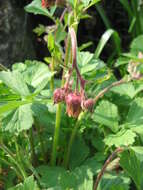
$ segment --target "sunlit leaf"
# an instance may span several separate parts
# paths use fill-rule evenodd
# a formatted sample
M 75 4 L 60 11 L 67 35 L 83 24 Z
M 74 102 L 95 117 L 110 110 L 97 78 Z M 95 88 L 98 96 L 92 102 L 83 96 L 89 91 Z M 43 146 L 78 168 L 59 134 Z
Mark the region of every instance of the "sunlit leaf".
M 114 146 L 118 147 L 123 146 L 127 146 L 132 145 L 135 141 L 136 134 L 130 130 L 122 129 L 122 130 L 115 134 L 111 134 L 106 137 L 105 137 L 104 141 L 106 145 L 110 147 L 114 145 Z
M 24 62 L 26 63 L 24 65 L 22 62 L 20 66 L 18 62 L 18 64 L 14 64 L 13 66 L 13 70 L 21 70 L 21 74 L 22 74 L 25 81 L 27 83 L 37 89 L 36 90 L 35 92 L 40 91 L 44 88 L 51 79 L 51 77 L 55 74 L 51 72 L 50 71 L 48 67 L 48 66 L 41 62 L 37 61 L 32 61 L 28 60 Z M 23 70 L 20 69 L 23 68 Z
M 0 72 L 0 80 L 2 80 L 4 84 L 5 84 L 10 88 L 16 93 L 21 95 L 22 96 L 26 96 L 30 95 L 30 93 L 28 88 L 21 73 L 17 71 L 9 72 L 11 71 L 5 72 L 7 71 L 4 71 Z
M 118 51 L 120 51 L 120 39 L 120 38 L 118 34 L 115 30 L 111 29 L 108 29 L 102 36 L 99 42 L 95 51 L 95 58 L 99 58 L 102 51 L 104 47 L 112 35 L 114 35 L 116 39 L 118 45 L 119 46 L 115 47 L 119 49 Z
M 2 119 L 2 123 L 1 121 L 2 127 L 2 128 L 4 131 L 8 131 L 13 133 L 13 132 L 18 134 L 20 132 L 24 130 L 27 130 L 32 127 L 33 122 L 33 118 L 31 109 L 31 105 L 27 104 L 28 105 L 23 105 L 16 109 L 10 112 L 6 113 L 4 117 Z
M 119 118 L 117 106 L 113 104 L 110 102 L 104 100 L 99 103 L 99 104 L 96 108 L 93 115 L 93 120 L 98 123 L 106 126 L 110 128 L 113 132 L 117 132 L 119 128 L 118 129 L 118 124 Z

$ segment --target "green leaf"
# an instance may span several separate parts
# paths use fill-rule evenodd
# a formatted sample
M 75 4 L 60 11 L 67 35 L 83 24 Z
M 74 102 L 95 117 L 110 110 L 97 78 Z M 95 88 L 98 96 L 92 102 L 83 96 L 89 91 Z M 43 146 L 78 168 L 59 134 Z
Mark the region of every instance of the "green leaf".
M 97 152 L 96 155 L 93 157 L 88 159 L 84 162 L 82 166 L 84 166 L 88 167 L 93 174 L 94 175 L 92 176 L 97 175 L 97 172 L 98 174 L 101 168 L 102 168 L 102 164 L 97 160 L 101 159 L 99 158 L 99 154 Z M 102 159 L 105 160 L 105 157 L 102 152 Z
M 130 46 L 131 52 L 138 54 L 138 52 L 143 52 L 143 45 L 142 47 L 143 41 L 143 35 L 139 35 L 138 37 L 133 40 Z
M 88 0 L 85 0 L 85 5 L 86 5 L 85 10 L 86 10 L 92 6 L 102 0 L 90 0 L 92 1 Z M 87 5 L 88 2 L 88 7 Z M 83 1 L 84 1 L 84 0 L 83 0 Z
M 118 58 L 115 63 L 115 67 L 117 67 L 128 64 L 130 60 L 128 57 L 122 57 L 122 56 Z
M 30 13 L 32 13 L 36 15 L 38 14 L 46 16 L 50 18 L 54 21 L 53 14 L 50 13 L 47 9 L 48 8 L 43 8 L 41 4 L 41 0 L 33 0 L 31 3 L 26 6 L 25 5 L 25 10 Z
M 92 43 L 91 41 L 83 44 L 79 47 L 78 48 L 79 51 L 81 51 L 93 45 L 93 41 Z
M 43 126 L 49 127 L 48 126 L 54 125 L 55 121 L 55 113 L 53 113 L 49 112 L 48 107 L 46 105 L 38 103 L 33 103 L 31 107 L 33 114 L 38 122 Z
M 136 186 L 138 190 L 142 190 L 143 188 L 143 171 L 142 173 L 143 169 L 143 147 L 131 147 L 131 148 L 123 152 L 121 155 L 120 163 L 122 167 L 128 174 L 132 179 L 136 185 Z
M 72 146 L 70 157 L 70 161 L 69 164 L 71 169 L 72 167 L 72 169 L 78 166 L 84 161 L 85 161 L 85 160 L 89 154 L 89 149 L 87 145 L 85 143 L 83 139 L 79 136 L 80 137 L 76 138 Z
M 23 184 L 21 183 L 14 187 L 7 189 L 10 190 L 39 190 L 39 189 L 36 182 L 35 183 L 34 178 L 35 177 L 31 176 L 27 178 L 26 178 Z
M 135 141 L 136 134 L 130 130 L 121 129 L 121 131 L 119 131 L 119 132 L 115 134 L 111 134 L 107 136 L 104 140 L 105 144 L 110 147 L 114 145 L 115 147 L 126 146 L 132 145 Z
M 82 75 L 84 75 L 84 78 L 90 80 L 95 80 L 93 81 L 98 80 L 98 81 L 100 80 L 104 80 L 109 74 L 108 69 L 106 67 L 105 63 L 102 61 L 98 59 L 95 59 L 93 54 L 89 52 L 84 52 L 84 51 L 82 52 L 78 52 L 77 58 L 77 62 L 80 69 Z
M 51 77 L 55 74 L 51 72 L 50 71 L 48 67 L 48 66 L 41 62 L 37 61 L 32 61 L 28 60 L 24 62 L 26 63 L 24 64 L 19 65 L 19 62 L 18 64 L 14 64 L 13 66 L 13 70 L 21 70 L 21 72 L 26 83 L 27 83 L 37 89 L 36 90 L 35 92 L 40 91 L 44 88 L 51 79 Z M 23 70 L 20 69 L 23 68 Z
M 1 105 L 0 106 L 0 115 L 1 115 L 7 112 L 15 109 L 23 105 L 30 103 L 32 101 L 11 101 L 6 103 L 5 103 Z
M 93 177 L 92 173 L 88 167 L 86 166 L 79 167 L 70 172 L 71 171 L 66 171 L 65 169 L 60 167 L 56 167 L 40 166 L 37 170 L 41 176 L 41 185 L 42 183 L 44 188 L 45 188 L 57 190 L 65 190 L 69 189 L 76 190 L 92 190 L 93 186 Z
M 125 83 L 127 84 L 123 84 L 112 88 L 111 91 L 117 93 L 121 96 L 124 96 L 125 95 L 131 98 L 131 99 L 135 96 L 136 92 L 136 90 L 133 84 L 134 83 Z
M 13 101 L 13 102 L 17 100 L 20 100 L 21 98 L 21 96 L 14 93 L 13 93 L 11 89 L 7 87 L 4 83 L 1 83 L 0 86 L 0 106 L 9 101 Z
M 92 59 L 94 55 L 94 54 L 91 53 L 87 51 L 88 52 L 84 51 L 86 52 L 82 51 L 84 52 L 78 52 L 77 55 L 77 62 L 79 66 L 83 66 L 89 63 Z
M 104 67 L 105 67 L 104 62 L 101 61 L 96 59 L 93 59 L 90 63 L 86 65 L 81 68 L 81 74 L 85 74 L 90 72 L 94 72 Z
M 128 126 L 128 127 L 133 128 L 131 127 L 136 127 L 143 126 L 143 98 L 136 98 L 132 103 L 127 116 L 126 122 Z
M 84 190 L 93 190 L 93 175 L 91 169 L 87 166 L 82 166 L 78 168 L 77 168 L 72 172 L 72 176 L 74 176 L 72 181 L 74 185 L 73 184 L 73 189 Z
M 55 39 L 56 43 L 59 43 L 64 40 L 67 34 L 65 31 L 65 29 L 61 22 L 58 20 L 57 21 L 57 27 Z
M 117 106 L 108 101 L 102 100 L 96 108 L 92 117 L 93 117 L 93 120 L 98 123 L 106 126 L 110 128 L 113 132 L 117 132 L 119 128 L 118 127 L 118 122 L 119 118 Z
M 138 83 L 136 80 L 136 83 L 132 83 L 132 82 L 119 85 L 120 86 L 113 87 L 110 91 L 114 92 L 115 93 L 120 95 L 118 96 L 123 96 L 121 97 L 126 96 L 128 98 L 133 99 L 137 94 L 143 90 L 143 86 L 142 81 L 138 81 Z
M 40 24 L 39 23 L 38 27 L 37 27 L 33 30 L 35 34 L 36 32 L 37 36 L 41 36 L 46 30 L 44 25 Z
M 17 109 L 7 113 L 6 114 L 2 119 L 2 128 L 4 131 L 8 131 L 14 133 L 12 132 L 18 133 L 24 130 L 27 130 L 32 127 L 33 122 L 33 118 L 31 109 L 31 105 L 29 104 L 25 105 L 23 105 L 18 108 Z
M 108 174 L 104 174 L 104 175 L 101 180 L 101 181 L 98 186 L 97 190 L 129 190 L 130 179 L 121 174 L 117 174 L 119 175 L 112 173 L 114 174 L 110 173 L 106 173 Z
M 4 178 L 4 188 L 7 189 L 13 186 L 14 185 L 14 181 L 16 178 L 16 174 L 14 170 L 10 170 L 12 171 L 9 171 L 7 176 L 8 177 Z
M 109 29 L 106 31 L 105 32 L 102 36 L 99 42 L 95 51 L 95 54 L 94 55 L 96 59 L 99 58 L 102 51 L 105 46 L 112 35 L 114 35 L 114 37 L 117 43 L 116 42 L 116 47 L 119 52 L 120 52 L 120 38 L 118 34 L 115 30 L 111 29 Z
M 11 71 L 5 72 L 7 71 L 3 71 L 1 72 L 0 73 L 0 80 L 2 80 L 4 84 L 5 84 L 10 88 L 16 93 L 21 95 L 22 96 L 26 96 L 30 95 L 29 89 L 28 88 L 25 82 L 24 83 L 24 79 L 20 72 L 16 71 L 10 72 Z

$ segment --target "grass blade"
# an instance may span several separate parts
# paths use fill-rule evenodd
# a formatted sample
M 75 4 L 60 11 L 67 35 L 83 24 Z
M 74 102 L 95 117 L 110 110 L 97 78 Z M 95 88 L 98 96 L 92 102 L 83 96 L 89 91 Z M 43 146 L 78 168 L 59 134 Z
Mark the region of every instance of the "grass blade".
M 99 58 L 100 55 L 106 44 L 112 35 L 113 35 L 116 48 L 117 53 L 119 54 L 121 53 L 120 38 L 118 34 L 115 30 L 111 29 L 107 29 L 109 30 L 106 30 L 104 34 L 102 35 L 100 40 L 95 51 L 95 58 Z

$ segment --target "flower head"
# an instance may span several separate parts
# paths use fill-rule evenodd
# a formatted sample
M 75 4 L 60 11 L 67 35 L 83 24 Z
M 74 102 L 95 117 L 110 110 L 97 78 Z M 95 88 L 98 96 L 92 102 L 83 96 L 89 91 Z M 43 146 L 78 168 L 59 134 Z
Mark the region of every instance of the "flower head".
M 83 108 L 91 112 L 93 111 L 94 102 L 95 101 L 91 98 L 88 99 L 83 102 Z
M 68 94 L 65 99 L 66 101 L 66 110 L 69 117 L 72 117 L 77 118 L 79 115 L 82 109 L 81 106 L 81 98 L 80 94 L 71 92 L 71 93 Z
M 53 96 L 54 102 L 55 103 L 59 103 L 64 101 L 65 99 L 65 89 L 63 88 L 57 88 L 54 92 Z

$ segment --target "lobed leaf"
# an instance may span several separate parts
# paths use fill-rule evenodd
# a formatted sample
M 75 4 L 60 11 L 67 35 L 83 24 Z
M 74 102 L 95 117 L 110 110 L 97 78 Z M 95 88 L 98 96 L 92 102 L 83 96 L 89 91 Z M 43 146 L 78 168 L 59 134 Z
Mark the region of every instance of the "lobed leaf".
M 105 144 L 110 147 L 114 145 L 115 147 L 126 146 L 132 145 L 135 141 L 136 134 L 132 131 L 130 130 L 122 129 L 122 130 L 115 134 L 111 134 L 107 136 L 104 140 Z
M 3 71 L 1 72 L 0 73 L 0 80 L 2 80 L 2 82 L 10 88 L 16 93 L 22 96 L 26 96 L 30 95 L 29 89 L 28 88 L 21 73 L 17 71 L 11 71 L 13 72 L 7 71 Z
M 113 132 L 117 132 L 119 128 L 118 125 L 119 117 L 118 113 L 118 109 L 117 106 L 110 102 L 105 100 L 104 100 L 99 103 L 99 104 L 96 108 L 92 117 L 93 117 L 93 120 L 98 123 L 106 126 L 112 130 Z
M 27 130 L 32 127 L 33 122 L 33 118 L 31 109 L 31 105 L 29 104 L 25 104 L 27 105 L 23 105 L 18 108 L 17 109 L 7 113 L 5 115 L 2 119 L 1 124 L 2 122 L 2 128 L 4 131 L 8 131 L 13 133 L 17 133 L 17 134 L 22 131 L 25 130 Z

